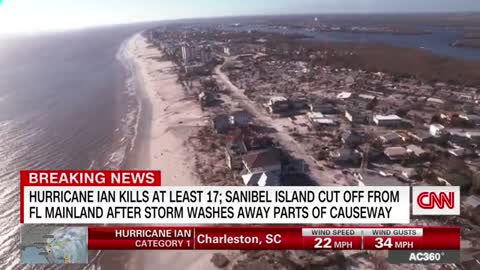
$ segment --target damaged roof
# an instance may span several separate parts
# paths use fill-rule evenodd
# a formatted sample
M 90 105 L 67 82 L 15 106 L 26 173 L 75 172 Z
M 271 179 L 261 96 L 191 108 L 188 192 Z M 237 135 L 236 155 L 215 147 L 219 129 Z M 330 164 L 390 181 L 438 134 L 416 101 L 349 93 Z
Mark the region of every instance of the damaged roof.
M 270 149 L 255 151 L 243 156 L 243 160 L 247 168 L 251 170 L 255 169 L 256 168 L 261 168 L 278 165 L 280 164 L 280 152 L 278 149 L 272 148 Z

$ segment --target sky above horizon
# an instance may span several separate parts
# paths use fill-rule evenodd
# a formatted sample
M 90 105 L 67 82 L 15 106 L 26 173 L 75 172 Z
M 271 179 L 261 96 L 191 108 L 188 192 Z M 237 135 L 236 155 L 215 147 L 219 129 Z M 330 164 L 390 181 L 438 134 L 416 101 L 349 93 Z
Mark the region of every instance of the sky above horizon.
M 362 13 L 405 12 L 435 12 L 480 11 L 480 0 L 243 0 L 239 1 L 235 0 L 4 0 L 0 2 L 0 33 L 13 33 L 58 30 L 91 26 L 186 18 L 249 15 L 315 13 Z

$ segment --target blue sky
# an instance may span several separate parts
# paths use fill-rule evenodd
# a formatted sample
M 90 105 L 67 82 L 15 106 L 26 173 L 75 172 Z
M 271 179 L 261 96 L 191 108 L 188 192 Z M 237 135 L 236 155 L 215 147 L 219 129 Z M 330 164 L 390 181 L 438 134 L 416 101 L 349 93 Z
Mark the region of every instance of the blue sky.
M 182 18 L 221 16 L 257 14 L 319 13 L 343 13 L 418 12 L 430 11 L 434 12 L 457 11 L 480 11 L 480 0 L 239 0 L 102 0 L 4 0 L 0 7 L 0 32 L 18 32 L 75 28 L 87 26 Z

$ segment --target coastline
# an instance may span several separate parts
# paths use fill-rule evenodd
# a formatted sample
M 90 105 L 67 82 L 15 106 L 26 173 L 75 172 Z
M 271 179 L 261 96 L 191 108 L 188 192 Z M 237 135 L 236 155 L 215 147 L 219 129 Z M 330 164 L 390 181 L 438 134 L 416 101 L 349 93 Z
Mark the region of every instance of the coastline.
M 142 109 L 138 135 L 136 142 L 134 158 L 129 166 L 141 169 L 154 169 L 162 171 L 162 185 L 171 186 L 194 186 L 200 184 L 195 174 L 194 158 L 185 142 L 198 128 L 204 125 L 204 120 L 202 111 L 192 98 L 186 97 L 182 86 L 177 82 L 176 65 L 169 61 L 161 60 L 162 53 L 154 48 L 150 48 L 141 34 L 137 34 L 128 41 L 127 50 L 129 55 L 135 63 L 135 74 L 138 84 L 140 99 L 142 103 Z
M 142 34 L 136 34 L 128 41 L 127 54 L 134 63 L 138 92 L 142 106 L 135 146 L 127 165 L 131 168 L 162 170 L 162 185 L 169 186 L 197 186 L 201 184 L 195 172 L 195 158 L 186 142 L 189 136 L 195 132 L 205 123 L 204 115 L 200 108 L 193 99 L 186 96 L 183 87 L 177 81 L 176 65 L 169 61 L 161 60 L 162 54 L 158 49 L 148 46 Z M 139 252 L 131 252 L 131 259 L 124 265 L 128 269 L 138 269 L 155 270 L 162 266 L 166 266 L 170 269 L 216 269 L 210 261 L 214 251 L 151 251 Z

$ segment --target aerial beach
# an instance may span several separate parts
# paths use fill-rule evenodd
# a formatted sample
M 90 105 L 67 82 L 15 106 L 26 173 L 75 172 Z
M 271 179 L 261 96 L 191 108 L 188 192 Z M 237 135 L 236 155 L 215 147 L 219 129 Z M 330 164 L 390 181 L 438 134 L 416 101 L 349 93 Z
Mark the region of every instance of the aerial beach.
M 143 115 L 151 123 L 146 123 L 143 136 L 139 135 L 141 139 L 138 161 L 135 167 L 143 169 L 149 169 L 162 170 L 162 185 L 169 186 L 196 186 L 201 185 L 195 175 L 194 158 L 185 142 L 192 133 L 200 126 L 204 124 L 202 112 L 198 106 L 194 106 L 194 101 L 185 97 L 183 88 L 177 81 L 176 67 L 174 63 L 161 59 L 162 53 L 157 49 L 148 45 L 144 37 L 140 34 L 136 34 L 129 41 L 127 50 L 130 57 L 134 60 L 141 93 L 150 107 L 150 111 Z M 210 261 L 213 251 L 151 251 L 149 252 L 135 252 L 127 267 L 131 269 L 156 269 L 160 266 L 166 266 L 170 269 L 216 269 Z
M 203 124 L 202 112 L 198 106 L 194 106 L 194 101 L 185 97 L 183 88 L 177 81 L 176 67 L 172 62 L 161 60 L 162 54 L 158 49 L 149 46 L 141 34 L 137 34 L 129 40 L 128 52 L 136 64 L 136 72 L 142 93 L 151 110 L 144 115 L 150 122 L 144 130 L 146 141 L 140 142 L 148 145 L 147 149 L 140 156 L 135 167 L 143 169 L 157 169 L 162 171 L 162 185 L 171 186 L 194 186 L 199 184 L 195 176 L 193 156 L 189 151 L 185 142 L 195 129 Z

